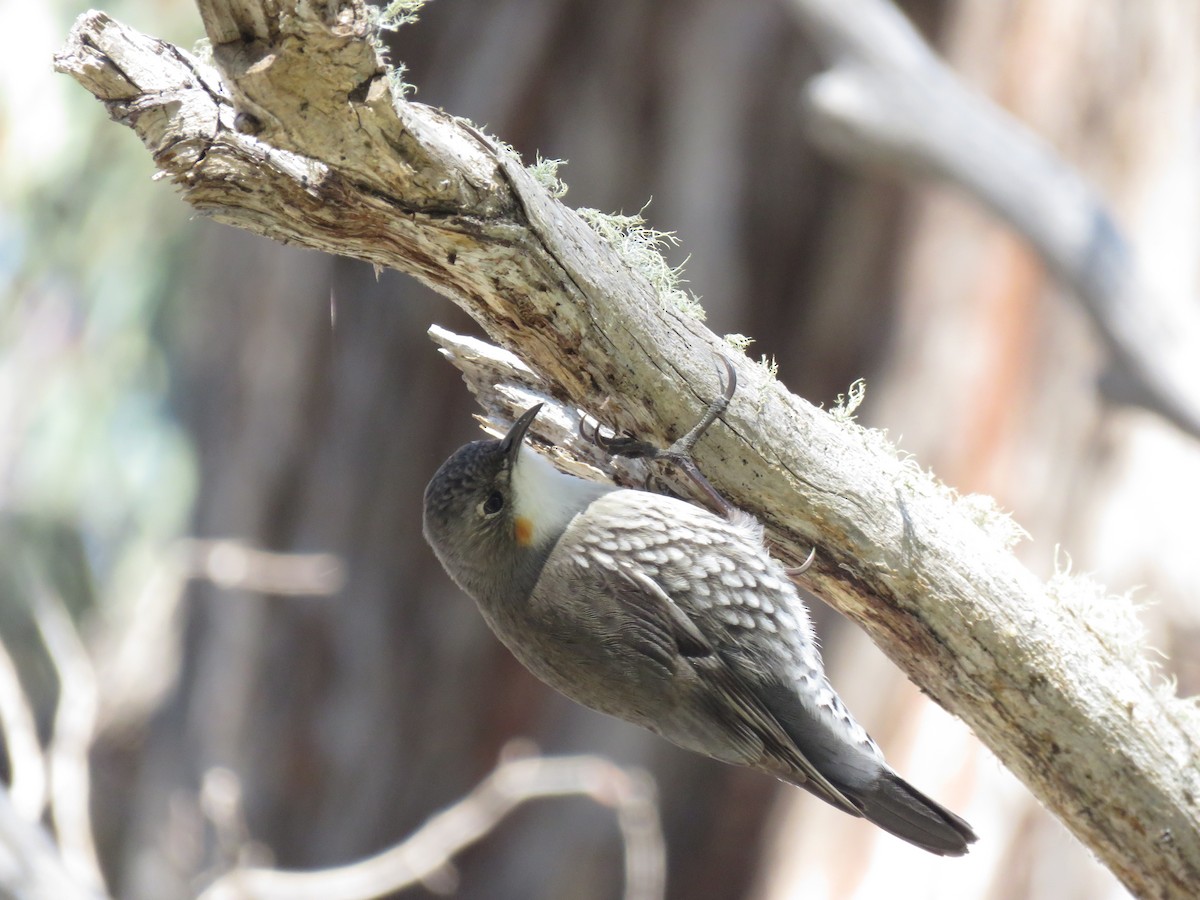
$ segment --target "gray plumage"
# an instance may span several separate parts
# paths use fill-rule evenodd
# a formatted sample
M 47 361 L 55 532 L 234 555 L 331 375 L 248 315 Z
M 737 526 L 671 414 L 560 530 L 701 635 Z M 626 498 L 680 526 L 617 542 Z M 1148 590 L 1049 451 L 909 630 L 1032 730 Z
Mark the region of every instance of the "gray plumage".
M 761 527 L 749 515 L 725 519 L 687 502 L 656 494 L 597 485 L 559 472 L 522 443 L 538 407 L 524 414 L 503 440 L 468 443 L 443 464 L 425 491 L 424 533 L 450 576 L 475 599 L 492 630 L 534 675 L 581 704 L 642 726 L 685 748 L 771 774 L 805 788 L 850 815 L 865 816 L 893 834 L 938 855 L 962 855 L 975 837 L 968 824 L 906 783 L 887 766 L 878 747 L 851 716 L 826 679 L 806 608 L 782 566 L 765 551 Z

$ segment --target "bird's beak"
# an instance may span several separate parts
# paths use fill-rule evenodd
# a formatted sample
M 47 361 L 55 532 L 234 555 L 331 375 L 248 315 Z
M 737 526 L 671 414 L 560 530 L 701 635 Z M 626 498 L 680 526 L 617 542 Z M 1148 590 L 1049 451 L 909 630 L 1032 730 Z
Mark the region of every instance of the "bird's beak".
M 523 413 L 515 422 L 501 442 L 500 447 L 501 452 L 511 461 L 515 459 L 522 445 L 524 436 L 544 404 L 538 403 Z

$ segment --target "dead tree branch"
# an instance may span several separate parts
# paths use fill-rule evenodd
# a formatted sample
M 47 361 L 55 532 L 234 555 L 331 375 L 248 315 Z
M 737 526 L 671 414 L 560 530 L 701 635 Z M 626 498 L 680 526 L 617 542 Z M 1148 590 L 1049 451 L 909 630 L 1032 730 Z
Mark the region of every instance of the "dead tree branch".
M 470 311 L 496 343 L 521 357 L 445 337 L 443 343 L 493 410 L 509 411 L 520 392 L 497 393 L 493 386 L 517 383 L 560 404 L 563 422 L 614 397 L 604 423 L 665 444 L 688 428 L 718 389 L 714 356 L 730 349 L 698 323 L 669 304 L 573 211 L 558 203 L 509 151 L 462 120 L 396 95 L 372 43 L 375 22 L 361 2 L 324 4 L 201 0 L 216 69 L 94 11 L 81 16 L 56 64 L 99 98 L 115 120 L 136 130 L 161 171 L 199 212 L 257 233 L 408 272 Z M 784 558 L 794 563 L 818 546 L 806 585 L 857 621 L 909 676 L 958 716 L 1135 892 L 1144 896 L 1191 896 L 1200 880 L 1200 786 L 1194 708 L 1159 690 L 1103 604 L 1087 604 L 1039 582 L 1012 556 L 997 518 L 957 499 L 876 435 L 791 396 L 761 367 L 737 359 L 740 390 L 729 411 L 698 448 L 697 461 L 725 496 L 762 519 Z
M 496 769 L 467 796 L 435 816 L 404 841 L 375 856 L 350 865 L 312 872 L 293 872 L 255 868 L 237 869 L 218 879 L 201 895 L 200 900 L 370 900 L 422 883 L 432 887 L 449 887 L 444 876 L 454 857 L 490 833 L 509 813 L 528 801 L 543 798 L 582 795 L 616 810 L 625 850 L 626 878 L 625 900 L 657 900 L 665 894 L 665 854 L 653 791 L 644 778 L 622 770 L 607 760 L 589 756 L 546 758 L 534 757 L 503 759 Z
M 1200 390 L 1195 377 L 1200 349 L 1200 326 L 1191 303 L 1167 305 L 1139 272 L 1136 256 L 1098 191 L 1056 154 L 1052 147 L 983 96 L 970 90 L 938 59 L 903 15 L 887 0 L 791 0 L 795 14 L 830 67 L 809 81 L 803 97 L 810 137 L 828 156 L 850 166 L 902 176 L 936 178 L 960 187 L 1026 238 L 1051 272 L 1065 284 L 1081 304 L 1107 346 L 1120 379 L 1113 387 L 1121 399 L 1150 408 L 1193 436 L 1200 437 Z
M 18 816 L 30 822 L 40 821 L 45 808 L 47 789 L 46 761 L 42 752 L 32 708 L 23 688 L 17 668 L 4 642 L 0 639 L 0 737 L 9 762 L 10 777 L 9 796 L 13 812 Z
M 94 734 L 98 706 L 97 685 L 89 656 L 61 599 L 46 585 L 38 584 L 35 589 L 35 621 L 58 679 L 58 697 L 53 732 L 46 754 L 50 785 L 50 804 L 56 835 L 65 866 L 78 882 L 97 892 L 105 889 L 91 825 L 89 752 Z
M 59 681 L 54 730 L 49 747 L 43 750 L 37 734 L 31 706 L 6 645 L 0 639 L 0 736 L 11 770 L 9 786 L 0 786 L 0 895 L 20 900 L 99 900 L 107 895 L 96 858 L 90 823 L 87 756 L 94 710 L 95 685 L 85 651 L 65 610 L 50 589 L 35 578 L 33 584 L 36 602 L 35 617 L 45 648 Z M 47 786 L 55 827 L 54 841 L 40 825 L 47 801 Z

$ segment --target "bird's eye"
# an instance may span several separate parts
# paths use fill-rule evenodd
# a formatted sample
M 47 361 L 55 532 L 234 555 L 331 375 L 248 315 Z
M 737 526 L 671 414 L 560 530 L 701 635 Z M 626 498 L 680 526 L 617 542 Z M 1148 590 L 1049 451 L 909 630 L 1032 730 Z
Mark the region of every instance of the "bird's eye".
M 484 503 L 482 507 L 483 513 L 487 515 L 494 515 L 500 511 L 504 505 L 504 498 L 499 491 L 493 491 Z

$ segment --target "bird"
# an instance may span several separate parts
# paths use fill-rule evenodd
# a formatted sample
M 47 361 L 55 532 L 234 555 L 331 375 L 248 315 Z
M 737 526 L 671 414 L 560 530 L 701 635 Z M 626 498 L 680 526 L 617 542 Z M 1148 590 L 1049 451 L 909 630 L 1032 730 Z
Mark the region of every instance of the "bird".
M 826 677 L 808 611 L 785 567 L 768 553 L 759 522 L 723 501 L 721 514 L 673 496 L 589 481 L 560 471 L 525 442 L 526 435 L 543 404 L 525 410 L 502 438 L 473 441 L 459 448 L 438 468 L 424 492 L 423 533 L 451 579 L 475 601 L 492 632 L 534 676 L 583 706 L 644 727 L 680 747 L 773 776 L 807 790 L 847 814 L 868 819 L 886 831 L 935 855 L 962 856 L 977 838 L 970 825 L 905 781 L 887 764 L 879 747 L 850 713 Z M 717 401 L 686 437 L 658 455 L 629 439 L 617 452 L 682 459 L 724 407 Z M 728 404 L 736 377 L 729 363 Z

